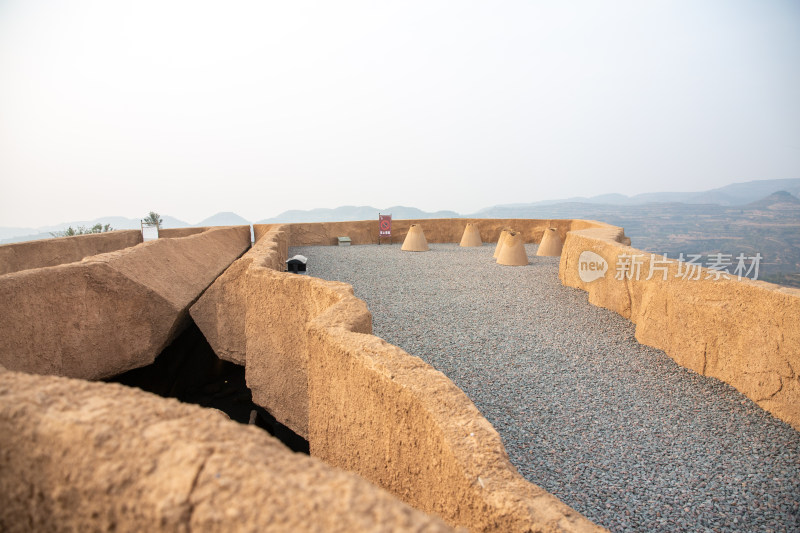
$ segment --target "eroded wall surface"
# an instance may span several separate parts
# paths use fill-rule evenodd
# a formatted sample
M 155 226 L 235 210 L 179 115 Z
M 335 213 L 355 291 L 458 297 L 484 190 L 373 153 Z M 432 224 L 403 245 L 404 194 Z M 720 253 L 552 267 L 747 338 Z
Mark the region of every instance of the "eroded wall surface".
M 719 379 L 733 386 L 766 410 L 800 431 L 800 290 L 744 279 L 715 280 L 712 273 L 702 268 L 699 280 L 681 278 L 679 262 L 624 246 L 614 240 L 613 230 L 590 228 L 569 232 L 562 252 L 559 273 L 562 284 L 587 290 L 590 303 L 613 310 L 636 324 L 636 338 L 640 342 L 663 350 L 679 364 L 701 374 Z M 579 259 L 584 251 L 594 252 L 606 261 L 608 270 L 604 276 L 589 282 L 581 280 L 579 268 L 589 269 L 585 261 L 582 267 Z M 640 275 L 617 276 L 620 260 L 629 264 L 631 255 L 638 255 Z M 651 262 L 655 269 L 650 277 Z
M 141 232 L 137 230 L 121 230 L 110 232 L 15 243 L 0 246 L 0 276 L 10 273 L 30 269 L 59 265 L 74 262 L 93 255 L 115 251 L 134 246 L 142 242 Z
M 309 436 L 311 453 L 329 463 L 355 472 L 389 490 L 417 508 L 442 516 L 451 524 L 464 526 L 476 531 L 597 531 L 601 529 L 543 489 L 524 480 L 510 463 L 498 434 L 462 391 L 445 376 L 420 359 L 372 335 L 359 333 L 348 322 L 360 324 L 362 312 L 353 295 L 344 298 L 313 320 L 309 327 Z
M 210 286 L 190 309 L 192 317 L 219 358 L 244 366 L 246 358 L 246 345 L 245 328 L 248 297 L 248 285 L 247 278 L 250 266 L 253 262 L 269 270 L 284 271 L 287 249 L 286 233 L 277 225 L 267 239 L 261 239 L 265 233 L 259 235 L 255 244 L 250 250 L 237 260 Z
M 443 522 L 413 509 L 358 476 L 329 467 L 318 460 L 292 452 L 262 430 L 232 422 L 219 412 L 162 398 L 125 386 L 5 371 L 0 366 L 0 530 L 8 532 L 47 531 L 282 531 L 451 531 Z
M 561 219 L 439 219 L 393 220 L 391 243 L 401 244 L 405 238 L 411 225 L 418 224 L 423 230 L 428 243 L 451 243 L 460 241 L 467 223 L 472 223 L 480 232 L 483 242 L 496 242 L 502 229 L 508 227 L 521 233 L 526 243 L 539 243 L 546 228 L 557 228 L 562 241 L 576 223 L 580 228 L 587 227 L 608 226 L 601 223 L 590 221 L 577 221 Z M 353 244 L 378 244 L 378 220 L 344 222 L 288 224 L 283 226 L 291 246 L 326 245 L 336 245 L 338 236 L 349 236 Z M 263 225 L 255 224 L 254 229 L 256 241 L 269 230 L 277 225 Z M 390 244 L 389 239 L 383 238 L 381 243 Z M 621 233 L 622 228 L 615 228 Z
M 163 228 L 159 230 L 159 238 L 181 238 L 201 233 L 211 228 L 209 227 L 188 227 L 184 228 Z
M 421 510 L 440 515 L 453 525 L 462 525 L 477 531 L 595 531 L 601 529 L 548 493 L 523 479 L 509 462 L 498 434 L 461 390 L 445 376 L 420 360 L 370 334 L 372 320 L 364 302 L 354 296 L 350 285 L 282 272 L 288 243 L 296 244 L 282 227 L 256 227 L 257 244 L 204 294 L 191 311 L 198 325 L 207 324 L 222 353 L 237 353 L 236 359 L 245 362 L 247 382 L 255 400 L 288 427 L 308 438 L 312 455 L 365 477 Z M 245 317 L 244 340 L 229 338 L 242 334 L 241 326 L 220 321 L 231 305 L 236 315 Z M 447 230 L 460 239 L 464 222 L 460 221 Z M 302 230 L 294 235 L 309 235 Z
M 0 277 L 0 364 L 11 370 L 94 379 L 104 378 L 151 363 L 184 326 L 189 307 L 198 297 L 250 244 L 249 227 L 217 228 L 181 239 L 159 239 L 121 250 L 92 256 L 78 262 L 11 273 Z

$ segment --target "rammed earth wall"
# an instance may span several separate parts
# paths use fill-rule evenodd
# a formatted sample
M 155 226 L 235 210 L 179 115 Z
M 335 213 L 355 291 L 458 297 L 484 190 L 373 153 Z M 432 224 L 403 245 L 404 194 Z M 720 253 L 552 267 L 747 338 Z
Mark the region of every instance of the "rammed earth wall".
M 80 262 L 26 270 L 0 277 L 0 362 L 17 373 L 0 366 L 0 531 L 52 530 L 187 531 L 251 530 L 256 531 L 451 531 L 442 521 L 413 509 L 357 476 L 334 469 L 318 460 L 293 453 L 263 431 L 232 422 L 218 412 L 184 404 L 118 385 L 30 374 L 56 374 L 94 379 L 149 364 L 185 321 L 189 306 L 250 244 L 249 226 L 163 234 L 161 239 L 110 253 L 91 256 Z M 266 249 L 258 265 L 280 268 L 285 258 L 285 244 L 275 255 Z
M 79 261 L 83 258 L 98 254 L 110 252 L 134 246 L 142 242 L 142 235 L 140 230 L 123 230 L 102 233 L 15 243 L 0 246 L 0 276 L 10 273 L 30 269 L 59 265 Z
M 314 458 L 293 453 L 263 430 L 233 422 L 217 411 L 185 404 L 119 385 L 5 371 L 0 366 L 0 531 L 11 533 L 34 531 L 226 532 L 233 531 L 400 531 L 427 532 L 452 531 L 440 519 L 422 514 L 354 474 L 335 469 Z
M 427 241 L 431 243 L 443 243 L 460 242 L 467 223 L 472 223 L 479 229 L 483 242 L 496 242 L 501 230 L 507 227 L 521 233 L 526 242 L 532 243 L 540 241 L 545 230 L 551 227 L 557 228 L 561 239 L 565 238 L 566 232 L 576 227 L 608 226 L 601 223 L 560 219 L 457 219 L 392 220 L 391 239 L 383 238 L 382 243 L 402 243 L 411 225 L 416 224 L 422 227 Z M 283 228 L 291 246 L 326 245 L 336 245 L 338 236 L 349 236 L 353 244 L 378 244 L 379 233 L 377 221 L 367 221 L 286 224 Z M 276 225 L 258 225 L 254 226 L 256 242 L 267 231 Z M 623 230 L 616 228 L 621 234 Z
M 636 324 L 636 338 L 640 342 L 663 350 L 679 364 L 700 373 L 729 383 L 769 412 L 800 430 L 800 297 L 800 290 L 744 279 L 716 279 L 704 268 L 700 273 L 700 280 L 684 279 L 679 273 L 679 263 L 620 244 L 609 231 L 598 227 L 568 232 L 562 253 L 559 274 L 563 284 L 588 291 L 590 303 L 613 310 Z M 606 262 L 608 270 L 604 276 L 589 282 L 582 280 L 580 274 L 580 256 L 585 251 L 594 252 Z M 628 262 L 633 255 L 638 255 L 640 272 L 617 276 L 620 261 Z M 649 280 L 652 259 L 658 263 L 652 266 L 667 268 L 665 281 L 663 271 L 655 270 Z
M 649 280 L 650 254 L 630 247 L 630 242 L 621 228 L 599 222 L 578 220 L 486 219 L 432 219 L 422 220 L 392 221 L 393 242 L 401 243 L 411 223 L 421 224 L 428 242 L 459 242 L 466 223 L 472 222 L 479 228 L 484 242 L 496 241 L 502 228 L 509 227 L 521 232 L 526 242 L 539 242 L 546 227 L 555 227 L 565 242 L 560 268 L 561 283 L 588 291 L 590 303 L 614 310 L 635 323 L 637 339 L 642 343 L 662 349 L 678 363 L 697 372 L 729 383 L 775 416 L 800 429 L 800 321 L 800 290 L 744 279 L 706 279 L 707 271 L 703 270 L 700 280 L 684 280 L 678 277 L 678 261 L 669 261 L 668 279 L 663 281 L 660 273 Z M 289 243 L 294 246 L 336 244 L 336 236 L 349 235 L 355 244 L 378 243 L 378 221 L 294 224 L 286 225 Z M 584 283 L 578 275 L 578 260 L 582 251 L 595 251 L 606 261 L 608 270 L 602 279 Z M 616 280 L 617 258 L 620 254 L 641 254 L 643 262 L 640 267 L 643 273 L 638 280 Z M 270 227 L 255 225 L 256 236 Z
M 192 307 L 191 314 L 220 356 L 245 363 L 247 381 L 255 401 L 269 410 L 276 418 L 309 440 L 311 454 L 331 464 L 360 474 L 419 509 L 438 514 L 454 525 L 462 525 L 478 531 L 593 531 L 601 529 L 545 491 L 523 479 L 509 461 L 498 434 L 461 390 L 441 373 L 419 359 L 371 335 L 371 316 L 364 303 L 353 295 L 350 285 L 282 272 L 291 233 L 327 243 L 341 230 L 368 232 L 369 221 L 322 228 L 318 225 L 255 227 L 258 240 L 252 250 L 235 263 Z M 462 233 L 461 221 L 447 221 L 446 231 L 433 225 L 431 234 L 443 239 Z M 529 230 L 548 227 L 549 221 L 520 221 Z M 244 332 L 240 323 L 227 320 L 231 316 L 244 317 Z M 487 221 L 501 227 L 505 221 Z
M 76 262 L 41 268 L 34 268 L 0 276 L 0 364 L 11 370 L 93 379 L 100 379 L 150 364 L 184 327 L 188 314 L 188 308 L 225 269 L 250 246 L 249 226 L 213 229 L 183 238 L 156 240 L 120 250 L 91 256 Z M 49 241 L 56 252 L 60 250 L 59 238 Z

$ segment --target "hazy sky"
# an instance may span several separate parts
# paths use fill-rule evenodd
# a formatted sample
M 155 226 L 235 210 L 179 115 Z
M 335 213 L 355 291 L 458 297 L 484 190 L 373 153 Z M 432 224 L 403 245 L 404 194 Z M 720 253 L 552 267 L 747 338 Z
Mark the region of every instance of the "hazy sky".
M 409 205 L 428 210 L 449 209 L 467 213 L 489 205 L 614 192 L 629 194 L 667 190 L 703 190 L 739 181 L 800 177 L 800 4 L 797 0 L 543 1 L 283 1 L 225 2 L 0 0 L 0 226 L 36 226 L 109 215 L 142 217 L 151 209 L 194 223 L 219 211 L 234 211 L 253 221 L 287 210 L 346 205 Z

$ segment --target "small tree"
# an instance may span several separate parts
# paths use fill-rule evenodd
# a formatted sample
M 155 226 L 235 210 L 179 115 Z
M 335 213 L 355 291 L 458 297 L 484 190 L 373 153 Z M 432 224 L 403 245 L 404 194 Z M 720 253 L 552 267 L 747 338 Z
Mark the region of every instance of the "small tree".
M 55 237 L 59 237 L 74 236 L 80 233 L 76 232 L 80 231 L 80 227 L 79 227 L 77 231 L 75 229 L 70 226 L 65 230 L 61 231 L 50 232 L 51 236 Z
M 53 237 L 60 237 L 81 235 L 88 234 L 102 233 L 112 231 L 114 230 L 109 223 L 104 225 L 98 223 L 90 228 L 86 228 L 85 226 L 78 226 L 76 230 L 70 226 L 65 230 L 62 231 L 50 232 Z
M 163 220 L 158 213 L 154 212 L 155 211 L 150 211 L 147 217 L 142 220 L 143 224 L 150 226 L 155 226 L 159 228 L 163 222 Z

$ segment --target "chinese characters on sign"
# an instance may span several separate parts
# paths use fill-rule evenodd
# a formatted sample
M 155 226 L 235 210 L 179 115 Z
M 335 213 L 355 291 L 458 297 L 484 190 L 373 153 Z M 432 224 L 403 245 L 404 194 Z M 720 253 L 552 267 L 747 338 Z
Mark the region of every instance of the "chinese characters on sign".
M 746 256 L 742 252 L 734 258 L 732 254 L 717 253 L 708 255 L 705 265 L 701 262 L 702 254 L 685 254 L 681 253 L 678 258 L 677 272 L 673 277 L 688 280 L 712 279 L 717 280 L 735 277 L 739 280 L 746 277 L 754 280 L 758 280 L 759 265 L 763 256 L 759 253 L 754 256 Z M 628 279 L 639 280 L 643 273 L 644 258 L 646 254 L 621 254 L 617 258 L 615 279 L 620 280 Z M 665 254 L 662 258 L 655 254 L 651 254 L 645 280 L 661 277 L 666 282 L 668 275 L 668 267 L 670 262 Z
M 379 215 L 379 235 L 382 237 L 386 237 L 391 236 L 391 219 L 392 215 Z

